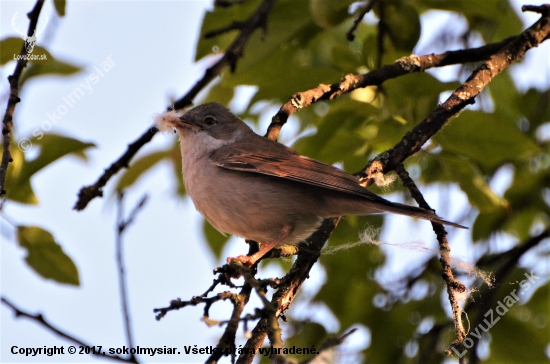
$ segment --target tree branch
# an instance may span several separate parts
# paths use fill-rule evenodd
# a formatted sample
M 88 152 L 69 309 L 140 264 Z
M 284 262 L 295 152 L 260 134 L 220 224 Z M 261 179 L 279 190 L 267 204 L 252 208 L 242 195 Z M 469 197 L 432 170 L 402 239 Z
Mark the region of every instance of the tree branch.
M 280 109 L 273 118 L 266 135 L 269 139 L 277 140 L 280 130 L 287 121 L 289 117 L 299 110 L 319 101 L 326 100 L 331 100 L 357 89 L 369 86 L 377 86 L 388 80 L 412 73 L 421 72 L 431 68 L 436 68 L 456 64 L 484 61 L 488 59 L 494 54 L 517 37 L 510 37 L 500 42 L 466 50 L 450 51 L 440 54 L 432 54 L 421 56 L 413 55 L 399 59 L 393 63 L 360 75 L 347 74 L 341 82 L 329 85 L 321 84 L 312 89 L 294 94 Z
M 531 249 L 550 237 L 550 229 L 546 229 L 541 233 L 531 238 L 523 244 L 519 245 L 500 255 L 501 259 L 505 261 L 502 264 L 494 273 L 494 279 L 497 284 L 503 281 L 507 275 L 511 273 L 512 269 L 516 266 L 522 256 Z M 472 322 L 471 327 L 475 328 L 479 326 L 486 318 L 483 314 L 490 310 L 494 303 L 496 294 L 498 290 L 486 285 L 481 289 L 479 293 L 482 299 L 476 307 L 471 303 L 465 308 L 469 315 L 474 308 L 478 313 Z M 470 364 L 475 364 L 479 362 L 479 358 L 477 354 L 477 348 L 479 344 L 479 339 L 472 334 L 473 345 L 468 350 L 470 357 Z
M 367 13 L 370 12 L 378 1 L 379 0 L 369 0 L 371 1 L 366 2 L 354 21 L 353 25 L 352 26 L 346 34 L 346 36 L 349 41 L 354 41 L 355 37 L 354 33 L 357 28 L 359 24 Z
M 6 193 L 5 184 L 9 163 L 13 161 L 11 154 L 11 136 L 13 125 L 13 117 L 15 110 L 16 104 L 20 102 L 19 93 L 19 81 L 22 73 L 28 62 L 27 58 L 28 52 L 24 42 L 20 52 L 20 56 L 17 62 L 13 74 L 8 77 L 10 88 L 10 95 L 8 99 L 6 110 L 3 118 L 2 133 L 3 140 L 2 159 L 0 163 L 0 197 Z M 30 21 L 27 33 L 28 37 L 35 33 L 39 17 L 44 1 L 45 0 L 38 0 L 31 11 L 27 15 Z
M 124 195 L 121 191 L 117 197 L 117 218 L 116 241 L 116 260 L 118 268 L 119 284 L 121 300 L 122 310 L 124 318 L 124 324 L 128 347 L 133 348 L 134 346 L 129 309 L 127 289 L 123 259 L 123 244 L 122 239 L 125 229 L 132 224 L 137 214 L 143 207 L 147 200 L 147 195 L 144 195 L 132 211 L 127 219 L 124 218 L 124 210 L 123 199 Z M 134 354 L 130 354 L 131 359 L 135 359 Z
M 341 345 L 348 337 L 354 333 L 357 329 L 353 328 L 339 337 L 332 337 L 326 340 L 320 348 L 317 353 L 317 354 L 304 361 L 303 361 L 299 364 L 308 364 L 310 363 L 318 356 L 324 351 L 328 350 L 334 347 Z
M 496 76 L 525 54 L 528 50 L 539 45 L 550 33 L 550 18 L 542 17 L 538 21 L 519 35 L 513 38 L 501 49 L 475 70 L 472 74 L 444 103 L 439 105 L 433 112 L 410 132 L 406 134 L 398 144 L 391 149 L 378 155 L 361 171 L 357 174 L 363 185 L 367 186 L 371 184 L 380 176 L 392 170 L 410 156 L 420 150 L 422 146 L 454 116 L 465 107 L 475 102 L 475 98 L 492 80 Z
M 74 343 L 79 346 L 90 347 L 94 346 L 87 343 L 85 343 L 69 334 L 64 332 L 50 324 L 41 314 L 33 315 L 23 311 L 7 300 L 6 298 L 2 297 L 1 300 L 5 305 L 12 309 L 16 317 L 24 317 L 28 318 L 37 323 L 43 326 L 47 329 L 64 338 Z M 118 361 L 122 362 L 131 363 L 138 363 L 134 356 L 127 359 L 116 355 L 112 355 L 107 352 L 100 352 L 92 351 L 90 355 L 93 355 Z
M 450 253 L 451 249 L 447 239 L 447 233 L 443 225 L 435 222 L 431 222 L 439 244 L 440 258 L 439 260 L 442 268 L 442 277 L 446 284 L 447 288 L 447 292 L 452 310 L 453 321 L 455 328 L 456 341 L 452 344 L 460 348 L 466 335 L 462 321 L 462 310 L 459 303 L 458 295 L 466 293 L 466 288 L 463 283 L 455 278 L 452 271 Z M 435 212 L 426 201 L 413 180 L 412 180 L 402 164 L 396 166 L 395 170 L 402 181 L 404 186 L 409 190 L 412 196 L 421 208 Z
M 437 108 L 422 122 L 409 133 L 393 148 L 379 155 L 366 166 L 359 174 L 363 185 L 369 185 L 385 173 L 397 169 L 406 158 L 419 151 L 423 144 L 445 125 L 452 117 L 466 106 L 473 103 L 475 98 L 493 78 L 522 56 L 530 49 L 537 46 L 550 35 L 550 23 L 548 17 L 543 17 L 519 36 L 506 39 L 500 43 L 462 52 L 470 57 L 477 57 L 481 54 L 487 61 L 475 70 L 465 83 L 450 96 L 448 100 Z M 387 79 L 399 76 L 406 73 L 421 71 L 426 65 L 442 64 L 450 61 L 445 56 L 448 52 L 441 56 L 408 57 L 395 63 L 364 75 L 357 76 L 349 75 L 340 83 L 329 86 L 320 84 L 316 89 L 296 94 L 280 108 L 268 129 L 266 137 L 276 141 L 281 128 L 292 113 L 319 100 L 335 98 L 354 89 L 371 84 L 377 85 Z M 466 336 L 461 319 L 461 310 L 455 293 L 465 292 L 466 288 L 461 282 L 455 279 L 450 268 L 450 249 L 444 228 L 433 224 L 440 246 L 441 263 L 449 297 L 453 311 L 453 318 L 457 340 L 452 345 L 460 345 Z M 415 185 L 416 198 L 421 206 L 430 209 Z M 259 333 L 267 326 L 265 322 L 260 321 L 257 326 Z M 407 181 L 408 174 L 401 173 L 403 179 Z M 493 56 L 488 50 L 497 51 Z M 421 60 L 428 63 L 423 66 Z M 409 182 L 415 183 L 408 178 Z
M 279 288 L 272 296 L 271 303 L 275 308 L 274 319 L 282 316 L 292 303 L 304 281 L 309 277 L 309 272 L 318 259 L 322 248 L 334 229 L 338 223 L 340 219 L 326 219 L 314 234 L 308 239 L 306 244 L 299 244 L 305 247 L 299 251 L 298 256 L 291 269 L 282 279 Z M 256 353 L 263 343 L 271 327 L 270 322 L 268 317 L 263 317 L 256 325 L 252 331 L 252 335 L 243 348 L 243 352 L 237 360 L 237 364 L 251 364 Z
M 241 32 L 219 60 L 213 65 L 206 69 L 201 79 L 182 97 L 174 103 L 173 109 L 180 110 L 190 105 L 195 96 L 216 77 L 221 73 L 223 69 L 229 66 L 232 72 L 235 70 L 237 61 L 242 55 L 246 43 L 256 28 L 261 27 L 265 32 L 267 21 L 267 17 L 272 7 L 277 0 L 264 0 L 253 15 L 243 24 Z M 102 189 L 110 179 L 112 177 L 123 168 L 127 168 L 131 160 L 138 151 L 146 144 L 151 141 L 153 137 L 159 130 L 154 127 L 149 129 L 134 142 L 130 144 L 124 154 L 107 169 L 94 184 L 82 187 L 78 194 L 78 198 L 73 208 L 78 211 L 85 209 L 89 202 L 96 197 L 102 197 L 103 193 Z

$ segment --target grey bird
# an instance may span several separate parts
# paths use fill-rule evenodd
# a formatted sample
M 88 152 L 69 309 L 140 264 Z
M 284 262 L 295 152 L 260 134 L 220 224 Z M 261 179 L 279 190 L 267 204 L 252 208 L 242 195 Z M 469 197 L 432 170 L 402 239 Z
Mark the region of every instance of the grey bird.
M 323 219 L 348 215 L 367 215 L 384 212 L 388 212 L 420 218 L 460 228 L 466 227 L 442 219 L 430 211 L 386 200 L 361 186 L 357 178 L 335 167 L 301 155 L 292 149 L 254 133 L 246 124 L 222 105 L 217 103 L 208 103 L 195 107 L 180 117 L 173 113 L 167 113 L 157 117 L 157 125 L 161 130 L 176 129 L 180 136 L 183 167 L 183 178 L 186 190 L 198 211 L 220 232 L 232 234 L 264 244 L 261 250 L 250 256 L 241 256 L 227 260 L 237 260 L 250 267 L 270 250 L 280 244 L 295 244 L 309 237 L 321 224 Z

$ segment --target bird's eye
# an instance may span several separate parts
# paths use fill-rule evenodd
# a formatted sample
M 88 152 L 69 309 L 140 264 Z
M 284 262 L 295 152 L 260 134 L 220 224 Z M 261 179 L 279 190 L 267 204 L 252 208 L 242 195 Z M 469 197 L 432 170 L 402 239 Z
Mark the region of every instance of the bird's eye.
M 206 125 L 211 126 L 215 124 L 216 124 L 216 120 L 215 118 L 211 116 L 206 116 L 208 117 L 205 117 L 204 121 Z

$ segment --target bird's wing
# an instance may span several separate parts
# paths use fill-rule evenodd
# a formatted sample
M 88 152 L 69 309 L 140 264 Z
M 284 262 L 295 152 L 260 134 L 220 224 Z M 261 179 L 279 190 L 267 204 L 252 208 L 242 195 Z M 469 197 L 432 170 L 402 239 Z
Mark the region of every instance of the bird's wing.
M 335 167 L 300 155 L 293 150 L 273 141 L 258 136 L 250 141 L 242 141 L 225 146 L 219 149 L 211 155 L 211 159 L 217 166 L 228 169 L 248 172 L 259 173 L 306 183 L 311 185 L 365 197 L 373 201 L 386 202 L 388 201 L 376 195 L 360 185 L 357 178 Z
M 215 165 L 227 169 L 268 175 L 306 183 L 315 186 L 352 194 L 365 198 L 381 211 L 386 211 L 424 219 L 461 228 L 467 228 L 461 225 L 444 220 L 432 212 L 416 207 L 391 202 L 371 192 L 360 185 L 357 178 L 339 169 L 332 166 L 300 155 L 293 150 L 273 141 L 257 136 L 257 138 L 251 138 L 246 141 L 241 141 L 221 147 L 210 156 Z

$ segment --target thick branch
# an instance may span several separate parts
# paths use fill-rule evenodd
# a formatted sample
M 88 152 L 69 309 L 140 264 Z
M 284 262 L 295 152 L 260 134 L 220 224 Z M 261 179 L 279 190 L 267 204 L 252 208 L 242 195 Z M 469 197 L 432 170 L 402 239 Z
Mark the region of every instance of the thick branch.
M 280 109 L 273 118 L 265 137 L 276 140 L 281 129 L 291 115 L 303 108 L 322 100 L 331 100 L 357 89 L 369 86 L 377 86 L 388 80 L 412 73 L 421 72 L 431 68 L 443 67 L 449 65 L 483 61 L 488 59 L 499 50 L 517 37 L 511 37 L 497 43 L 486 45 L 481 47 L 455 51 L 450 51 L 440 54 L 433 54 L 421 56 L 413 55 L 399 59 L 391 65 L 387 65 L 364 74 L 358 75 L 347 74 L 341 82 L 329 85 L 321 84 L 312 89 L 294 94 Z
M 406 134 L 394 148 L 380 154 L 369 163 L 358 175 L 363 185 L 369 185 L 376 180 L 379 175 L 389 172 L 411 155 L 419 151 L 424 144 L 428 140 L 437 132 L 454 116 L 465 107 L 475 102 L 475 98 L 492 80 L 496 76 L 525 54 L 528 50 L 539 45 L 550 33 L 550 20 L 547 16 L 542 18 L 518 36 L 511 39 L 507 44 L 488 60 L 476 69 L 473 73 L 444 103 L 439 105 L 433 112 L 410 132 Z
M 206 70 L 202 78 L 182 97 L 174 103 L 173 108 L 179 110 L 189 106 L 196 95 L 216 77 L 220 74 L 225 67 L 229 66 L 233 72 L 237 64 L 237 59 L 242 56 L 243 50 L 246 43 L 256 28 L 260 27 L 266 30 L 267 17 L 272 7 L 277 0 L 264 0 L 253 15 L 243 24 L 242 30 L 236 39 L 229 47 L 221 58 L 213 65 Z M 131 160 L 138 151 L 146 144 L 151 141 L 153 137 L 159 130 L 154 127 L 148 130 L 143 134 L 133 143 L 129 145 L 125 153 L 107 169 L 99 179 L 93 184 L 88 186 L 82 187 L 78 194 L 78 199 L 73 208 L 78 211 L 83 210 L 93 198 L 104 196 L 102 189 L 110 179 L 112 177 L 123 168 L 127 168 Z
M 27 57 L 28 53 L 27 48 L 24 43 L 20 52 L 20 56 L 17 62 L 13 73 L 8 79 L 10 86 L 10 95 L 8 99 L 6 110 L 3 119 L 2 132 L 3 146 L 2 159 L 0 163 L 0 197 L 6 193 L 5 184 L 9 163 L 13 161 L 11 154 L 11 136 L 13 125 L 13 117 L 15 110 L 16 104 L 20 102 L 19 93 L 19 81 L 23 70 L 26 66 L 28 62 Z M 44 1 L 45 0 L 38 0 L 31 12 L 27 14 L 30 21 L 27 33 L 29 37 L 35 33 L 38 20 Z

